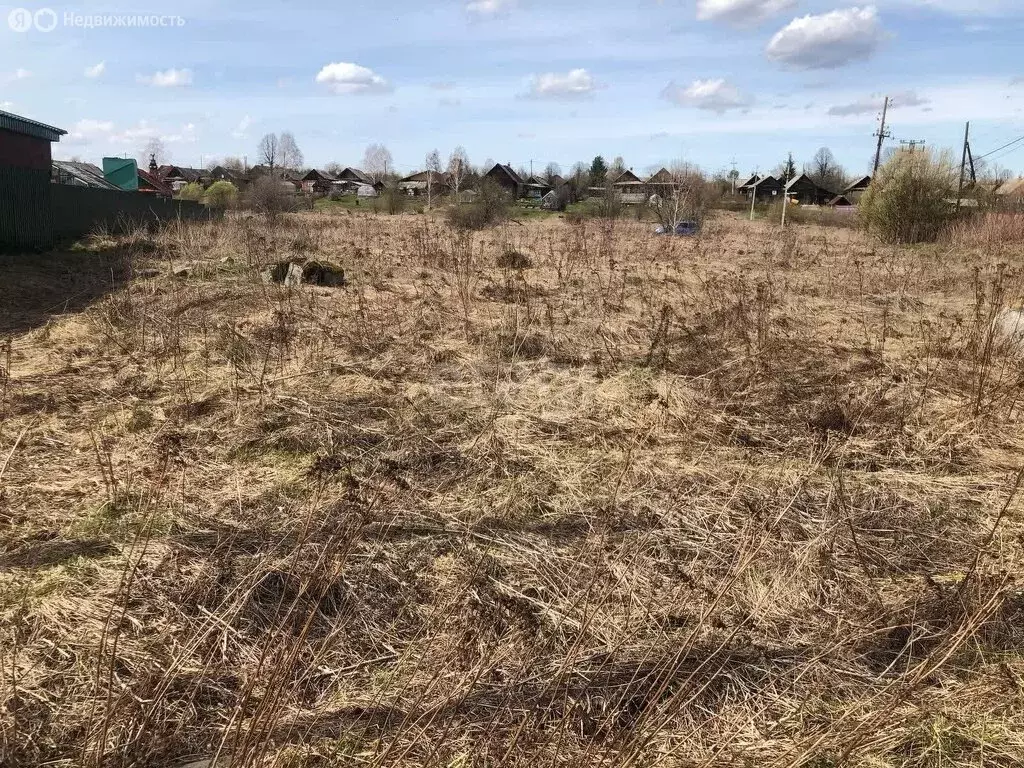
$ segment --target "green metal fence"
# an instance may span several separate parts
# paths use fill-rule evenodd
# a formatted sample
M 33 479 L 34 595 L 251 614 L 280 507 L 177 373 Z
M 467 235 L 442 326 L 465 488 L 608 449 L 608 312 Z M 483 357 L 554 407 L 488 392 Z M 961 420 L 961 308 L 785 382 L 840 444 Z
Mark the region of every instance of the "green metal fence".
M 54 241 L 52 204 L 50 176 L 48 171 L 14 167 L 0 167 L 0 248 L 45 248 L 51 246 Z
M 182 201 L 159 198 L 144 194 L 51 183 L 48 172 L 16 168 L 1 167 L 0 172 L 0 247 L 6 250 L 50 248 L 59 241 L 77 238 L 101 229 L 112 233 L 175 220 L 203 220 L 223 217 L 222 212 L 193 201 Z

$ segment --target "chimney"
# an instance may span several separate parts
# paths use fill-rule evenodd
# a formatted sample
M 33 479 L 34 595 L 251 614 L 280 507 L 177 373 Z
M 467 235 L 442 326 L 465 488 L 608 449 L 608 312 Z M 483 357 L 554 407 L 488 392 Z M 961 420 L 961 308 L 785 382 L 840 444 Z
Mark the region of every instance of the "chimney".
M 155 157 L 155 153 L 150 155 L 149 168 L 150 173 L 156 175 L 158 170 L 158 166 Z

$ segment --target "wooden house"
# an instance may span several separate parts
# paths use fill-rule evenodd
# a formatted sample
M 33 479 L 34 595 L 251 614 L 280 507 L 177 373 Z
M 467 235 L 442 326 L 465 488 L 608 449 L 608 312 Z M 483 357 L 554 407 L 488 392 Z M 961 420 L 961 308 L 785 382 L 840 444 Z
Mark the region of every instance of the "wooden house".
M 117 191 L 119 187 L 108 181 L 99 167 L 90 163 L 67 161 L 52 161 L 52 182 L 59 184 Z
M 1004 182 L 994 193 L 1000 205 L 1011 207 L 1020 207 L 1024 206 L 1024 177 Z
M 338 179 L 328 172 L 312 169 L 301 177 L 300 183 L 303 192 L 319 196 L 325 196 L 331 192 L 332 184 Z
M 227 181 L 233 184 L 236 188 L 240 188 L 249 183 L 249 179 L 246 174 L 241 171 L 221 166 L 217 166 L 209 171 L 212 182 L 221 181 Z
M 213 181 L 209 172 L 203 169 L 172 165 L 160 165 L 155 175 L 172 188 L 174 192 L 179 192 L 186 184 L 197 183 L 206 188 Z
M 521 177 L 508 165 L 497 164 L 484 175 L 484 179 L 490 179 L 501 187 L 512 196 L 517 199 L 523 196 L 524 192 L 525 183 Z
M 766 202 L 782 194 L 784 188 L 783 183 L 771 175 L 759 177 L 758 180 L 746 185 L 740 190 L 746 197 L 755 196 L 756 201 Z
M 630 204 L 637 204 L 645 202 L 648 196 L 646 192 L 645 184 L 631 169 L 623 171 L 610 185 L 622 202 Z
M 553 186 L 549 184 L 544 180 L 534 175 L 525 180 L 523 193 L 525 197 L 529 199 L 542 200 L 549 192 L 553 191 Z
M 435 171 L 422 171 L 410 175 L 399 180 L 398 185 L 400 190 L 411 196 L 431 195 L 440 195 L 446 191 L 448 180 L 446 175 Z
M 867 190 L 872 180 L 872 176 L 865 176 L 848 185 L 839 193 L 856 205 Z
M 675 181 L 671 173 L 666 168 L 662 168 L 650 176 L 645 182 L 646 193 L 649 195 L 656 195 L 663 197 L 670 195 Z
M 830 200 L 836 197 L 835 193 L 828 190 L 815 183 L 807 174 L 800 174 L 785 185 L 785 193 L 792 200 L 802 205 L 825 205 Z

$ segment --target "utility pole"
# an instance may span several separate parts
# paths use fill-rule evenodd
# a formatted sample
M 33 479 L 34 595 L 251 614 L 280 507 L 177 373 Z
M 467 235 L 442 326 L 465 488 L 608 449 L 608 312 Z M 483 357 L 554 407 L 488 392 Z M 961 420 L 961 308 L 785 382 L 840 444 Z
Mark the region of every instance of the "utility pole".
M 730 175 L 730 179 L 732 188 L 732 194 L 735 195 L 736 191 L 736 187 L 737 173 L 736 171 L 737 163 L 734 156 L 731 162 L 732 171 Z
M 876 153 L 873 169 L 873 175 L 877 174 L 878 169 L 881 161 L 882 146 L 885 139 L 891 136 L 886 127 L 887 112 L 889 104 L 889 97 L 886 95 L 884 103 L 882 116 L 879 130 L 875 134 L 878 138 Z
M 956 209 L 958 212 L 961 206 L 961 201 L 964 184 L 964 175 L 967 162 L 969 138 L 969 132 L 970 124 L 968 120 L 967 125 L 966 123 L 961 164 L 958 186 Z
M 928 143 L 924 140 L 902 140 L 899 142 L 902 146 L 908 146 L 911 152 L 916 151 L 916 147 L 920 145 L 922 146 Z
M 788 164 L 787 167 L 787 172 L 784 176 L 783 187 L 783 202 L 782 209 L 781 228 L 785 229 L 787 209 L 788 205 L 788 185 L 789 181 Z M 791 152 L 789 157 L 792 157 Z
M 754 213 L 757 191 L 757 187 L 759 179 L 759 168 L 755 170 L 754 179 L 754 184 L 752 190 L 751 198 L 750 221 L 754 221 Z
M 975 164 L 971 147 L 968 140 L 967 149 L 970 171 L 972 185 L 976 185 L 977 181 Z

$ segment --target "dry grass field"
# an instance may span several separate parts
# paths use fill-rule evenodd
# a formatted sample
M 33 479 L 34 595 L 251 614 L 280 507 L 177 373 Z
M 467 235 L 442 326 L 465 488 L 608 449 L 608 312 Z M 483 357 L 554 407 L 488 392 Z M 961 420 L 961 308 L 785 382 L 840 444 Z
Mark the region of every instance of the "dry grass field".
M 721 215 L 697 239 L 651 237 L 647 223 L 549 220 L 464 235 L 429 217 L 307 213 L 273 223 L 247 217 L 93 242 L 74 254 L 6 260 L 0 304 L 0 694 L 0 764 L 7 766 L 383 766 L 948 767 L 1024 765 L 1024 490 L 1019 489 L 1024 458 L 1023 356 L 990 332 L 995 313 L 1024 296 L 1024 254 L 1019 243 L 881 247 L 856 230 L 776 227 Z M 264 280 L 267 265 L 296 257 L 332 261 L 346 269 L 345 287 L 287 287 Z

